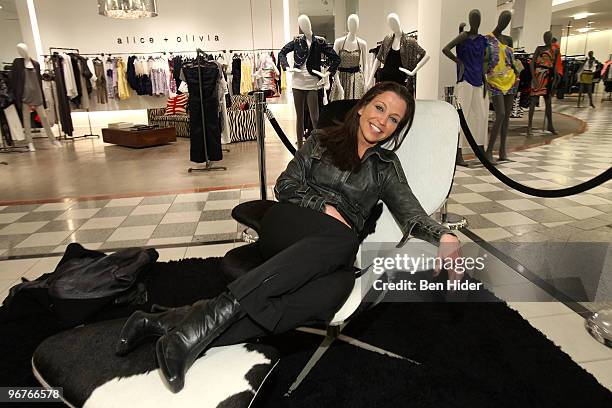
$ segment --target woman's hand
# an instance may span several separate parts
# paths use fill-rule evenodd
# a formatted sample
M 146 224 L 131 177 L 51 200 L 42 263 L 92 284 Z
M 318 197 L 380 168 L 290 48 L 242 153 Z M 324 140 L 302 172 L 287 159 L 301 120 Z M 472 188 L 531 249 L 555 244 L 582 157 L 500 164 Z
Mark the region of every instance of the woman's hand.
M 337 210 L 336 208 L 330 205 L 325 205 L 325 214 L 326 214 L 335 218 L 339 221 L 343 223 L 350 228 L 352 227 L 348 224 L 348 223 L 343 217 Z
M 458 238 L 451 234 L 443 234 L 441 237 L 437 256 L 442 260 L 441 264 L 446 265 L 451 263 L 446 260 L 451 259 L 454 266 L 456 259 L 460 257 L 460 243 Z M 446 269 L 448 273 L 448 281 L 460 281 L 463 277 L 463 272 L 460 273 L 455 271 L 453 267 L 447 268 Z M 434 277 L 440 273 L 439 263 L 437 261 L 434 271 Z

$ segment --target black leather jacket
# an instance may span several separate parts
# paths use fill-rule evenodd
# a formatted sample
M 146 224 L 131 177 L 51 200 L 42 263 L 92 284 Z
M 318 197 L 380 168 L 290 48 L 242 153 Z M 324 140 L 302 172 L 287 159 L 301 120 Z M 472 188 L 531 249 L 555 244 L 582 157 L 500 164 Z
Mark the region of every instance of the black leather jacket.
M 330 155 L 320 143 L 318 137 L 318 132 L 315 130 L 278 178 L 275 187 L 276 198 L 281 202 L 289 202 L 324 213 L 326 204 L 334 206 L 357 233 L 361 232 L 370 213 L 379 200 L 383 201 L 389 209 L 404 234 L 409 233 L 418 238 L 437 244 L 442 235 L 451 231 L 437 223 L 427 215 L 409 187 L 399 159 L 394 152 L 378 147 L 367 150 L 362 159 L 361 169 L 356 173 L 340 170 L 332 163 Z
M 280 65 L 286 70 L 289 65 L 287 59 L 287 53 L 294 52 L 294 67 L 299 68 L 305 63 L 308 71 L 311 75 L 320 76 L 313 73 L 313 69 L 321 72 L 321 54 L 326 56 L 330 74 L 333 77 L 340 63 L 340 58 L 331 45 L 327 43 L 324 38 L 313 35 L 310 49 L 306 40 L 306 36 L 303 34 L 296 37 L 282 48 L 278 56 Z

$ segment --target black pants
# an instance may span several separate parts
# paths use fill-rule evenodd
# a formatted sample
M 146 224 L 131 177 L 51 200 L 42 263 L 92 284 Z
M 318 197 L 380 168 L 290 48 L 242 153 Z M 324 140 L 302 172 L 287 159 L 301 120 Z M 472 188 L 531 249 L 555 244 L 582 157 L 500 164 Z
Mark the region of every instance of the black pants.
M 228 285 L 230 291 L 236 298 L 247 315 L 235 323 L 214 342 L 215 346 L 234 344 L 258 337 L 284 332 L 309 322 L 330 320 L 348 297 L 354 285 L 353 263 L 359 246 L 357 236 L 353 230 L 328 215 L 292 204 L 280 204 L 271 208 L 264 217 L 258 243 L 264 262 Z
M 200 163 L 206 162 L 206 155 L 204 151 L 204 142 L 206 145 L 208 160 L 215 161 L 222 161 L 221 130 L 219 112 L 219 106 L 217 96 L 217 83 L 219 72 L 217 66 L 204 66 L 199 68 L 201 69 L 201 83 L 199 83 L 198 68 L 194 67 L 183 68 L 185 79 L 188 85 L 189 93 L 190 135 L 191 144 L 190 153 L 190 161 Z M 200 86 L 201 90 L 204 109 L 204 117 L 205 129 L 203 129 L 202 111 L 200 100 Z
M 232 61 L 232 95 L 240 95 L 241 73 L 241 59 L 235 57 Z

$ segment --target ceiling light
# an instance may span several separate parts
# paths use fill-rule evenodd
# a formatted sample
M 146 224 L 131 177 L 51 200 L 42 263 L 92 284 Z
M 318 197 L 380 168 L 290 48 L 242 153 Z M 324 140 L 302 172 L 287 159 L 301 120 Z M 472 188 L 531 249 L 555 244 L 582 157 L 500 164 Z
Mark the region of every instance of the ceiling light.
M 553 8 L 555 6 L 567 3 L 572 1 L 574 0 L 553 0 L 552 3 Z
M 581 33 L 583 33 L 593 30 L 593 28 L 587 27 L 583 28 L 580 28 L 575 31 L 577 31 Z
M 576 20 L 583 19 L 595 14 L 596 13 L 592 13 L 584 12 L 583 13 L 579 13 L 572 16 L 574 20 Z

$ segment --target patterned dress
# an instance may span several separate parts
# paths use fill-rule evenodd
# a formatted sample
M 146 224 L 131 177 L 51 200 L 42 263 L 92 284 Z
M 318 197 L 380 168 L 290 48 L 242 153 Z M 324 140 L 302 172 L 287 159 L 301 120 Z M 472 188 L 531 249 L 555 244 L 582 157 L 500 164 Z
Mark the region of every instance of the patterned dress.
M 500 42 L 492 32 L 486 36 L 487 41 L 486 58 L 485 62 L 487 67 L 486 78 L 490 95 L 492 96 L 499 95 L 513 94 L 517 93 L 518 87 L 518 79 L 514 70 L 514 57 L 512 48 Z
M 531 92 L 531 96 L 546 96 L 548 93 L 548 87 L 551 80 L 551 71 L 554 64 L 554 51 L 552 48 L 548 48 L 541 51 L 535 62 L 534 79 L 535 86 L 532 86 Z
M 343 46 L 339 53 L 341 61 L 338 69 L 339 81 L 344 91 L 344 99 L 359 99 L 363 96 L 365 87 L 365 81 L 363 73 L 360 66 L 361 56 L 361 49 L 350 51 L 344 50 L 344 43 Z M 339 89 L 336 82 L 332 85 L 331 100 L 339 100 Z

